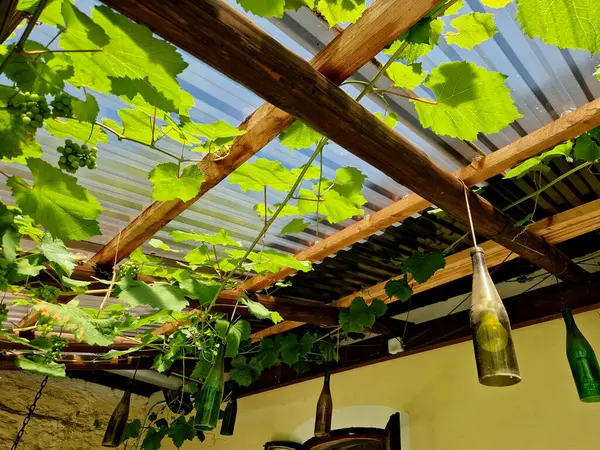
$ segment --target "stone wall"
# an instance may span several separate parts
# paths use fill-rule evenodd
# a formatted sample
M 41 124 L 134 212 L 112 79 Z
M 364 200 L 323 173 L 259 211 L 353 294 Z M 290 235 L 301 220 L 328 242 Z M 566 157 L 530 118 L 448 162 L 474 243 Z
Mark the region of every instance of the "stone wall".
M 76 379 L 54 379 L 50 378 L 19 446 L 19 450 L 75 450 L 102 449 L 101 444 L 106 425 L 115 407 L 122 397 L 123 391 L 117 390 Z M 44 378 L 21 371 L 0 371 L 0 449 L 10 449 L 30 405 Z M 132 395 L 129 419 L 138 418 L 143 420 L 148 404 L 148 398 Z

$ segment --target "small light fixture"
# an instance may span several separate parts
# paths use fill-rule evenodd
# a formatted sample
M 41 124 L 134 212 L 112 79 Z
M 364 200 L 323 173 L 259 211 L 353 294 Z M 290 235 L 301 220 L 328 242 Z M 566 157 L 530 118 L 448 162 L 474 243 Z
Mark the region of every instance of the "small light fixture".
M 578 328 L 574 320 L 571 309 L 565 308 L 562 311 L 567 333 L 566 351 L 575 384 L 581 401 L 587 403 L 600 402 L 600 367 L 594 350 Z

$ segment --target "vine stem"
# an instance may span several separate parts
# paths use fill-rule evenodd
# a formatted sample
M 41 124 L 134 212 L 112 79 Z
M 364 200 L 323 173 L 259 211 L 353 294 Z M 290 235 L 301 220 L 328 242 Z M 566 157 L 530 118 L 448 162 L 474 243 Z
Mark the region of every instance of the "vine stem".
M 29 190 L 33 190 L 33 188 L 16 180 L 17 179 L 13 176 L 10 176 L 4 172 L 0 170 L 0 174 L 10 180 L 11 179 L 17 184 L 22 187 Z
M 57 33 L 54 36 L 46 45 L 46 49 L 49 49 L 49 47 L 63 32 L 67 29 L 61 27 Z M 41 54 L 39 54 L 34 58 L 33 63 L 35 64 L 38 60 L 40 58 Z
M 415 101 L 431 105 L 436 105 L 440 104 L 436 101 L 429 100 L 424 98 L 411 96 L 387 89 L 376 88 L 375 87 L 374 92 L 381 93 L 386 93 L 392 95 L 398 96 L 404 98 Z
M 84 53 L 103 52 L 103 49 L 76 49 L 68 50 L 58 49 L 56 50 L 45 49 L 41 50 L 33 50 L 29 51 L 23 50 L 19 50 L 18 52 L 23 54 L 32 56 L 33 55 L 40 55 L 50 53 Z
M 27 26 L 17 43 L 6 56 L 3 61 L 0 65 L 0 74 L 2 74 L 6 69 L 18 51 L 22 51 L 25 43 L 29 37 L 35 26 L 43 10 L 46 6 L 49 0 L 40 0 L 40 1 L 34 13 L 30 18 Z

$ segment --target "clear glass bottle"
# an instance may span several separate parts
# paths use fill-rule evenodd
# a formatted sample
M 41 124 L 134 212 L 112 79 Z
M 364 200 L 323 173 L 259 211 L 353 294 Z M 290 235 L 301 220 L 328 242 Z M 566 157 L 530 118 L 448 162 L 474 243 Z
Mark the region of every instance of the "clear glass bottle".
M 223 343 L 219 349 L 210 371 L 203 385 L 196 402 L 196 414 L 194 427 L 203 431 L 209 431 L 215 428 L 218 422 L 221 403 L 223 398 L 224 388 L 224 368 L 225 346 Z
M 225 409 L 222 422 L 220 434 L 226 436 L 232 436 L 234 432 L 235 425 L 237 414 L 237 399 L 234 393 L 232 393 L 230 400 Z
M 484 251 L 481 247 L 474 247 L 471 251 L 473 274 L 472 303 L 470 313 L 470 319 L 479 381 L 482 385 L 491 386 L 508 386 L 516 384 L 521 381 L 508 315 L 487 269 Z
M 131 391 L 129 388 L 124 392 L 123 396 L 113 412 L 106 429 L 102 444 L 103 447 L 112 447 L 114 448 L 119 446 L 121 442 L 126 424 L 127 424 L 130 405 Z
M 600 367 L 594 350 L 578 328 L 574 320 L 572 311 L 566 308 L 562 311 L 567 333 L 566 350 L 568 359 L 576 386 L 581 401 L 586 402 L 600 402 Z
M 332 419 L 333 403 L 330 388 L 330 374 L 326 365 L 324 379 L 324 384 L 319 398 L 317 404 L 315 423 L 314 436 L 319 438 L 330 436 Z

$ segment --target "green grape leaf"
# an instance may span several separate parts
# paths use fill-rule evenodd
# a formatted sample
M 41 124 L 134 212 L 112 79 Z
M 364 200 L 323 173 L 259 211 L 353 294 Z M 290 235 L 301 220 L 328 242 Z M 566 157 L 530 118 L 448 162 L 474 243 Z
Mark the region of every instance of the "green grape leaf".
M 58 54 L 48 53 L 42 54 L 35 63 L 35 56 L 31 57 L 23 53 L 17 53 L 7 67 L 5 71 L 6 77 L 15 82 L 19 89 L 25 92 L 30 92 L 42 95 L 47 94 L 56 94 L 64 89 L 64 80 L 70 78 L 73 74 L 73 68 L 70 62 L 70 57 L 65 54 Z M 26 51 L 36 51 L 46 49 L 43 45 L 34 41 L 27 41 L 25 48 Z M 6 57 L 7 51 L 13 47 L 11 46 L 4 48 L 4 54 L 2 58 Z
M 22 122 L 19 116 L 4 109 L 0 109 L 0 157 L 8 159 L 22 155 L 29 144 L 28 143 L 33 139 L 27 131 L 26 127 Z
M 435 274 L 436 271 L 444 268 L 446 264 L 443 252 L 433 252 L 428 254 L 414 253 L 403 263 L 402 268 L 405 275 L 409 274 L 420 284 L 424 283 Z
M 150 173 L 148 178 L 154 186 L 152 199 L 156 201 L 165 201 L 179 199 L 186 202 L 196 197 L 205 178 L 199 166 L 194 164 L 186 166 L 179 175 L 179 166 L 175 163 L 164 163 L 156 166 Z
M 314 145 L 316 145 L 323 136 L 300 120 L 296 120 L 293 124 L 281 133 L 279 138 L 281 145 L 287 147 L 291 150 L 308 148 Z
M 165 427 L 158 428 L 150 427 L 146 432 L 145 436 L 141 445 L 141 450 L 160 450 L 162 445 L 161 443 L 163 439 L 166 435 L 169 430 Z
M 39 249 L 49 262 L 55 263 L 69 275 L 71 275 L 77 264 L 78 257 L 68 251 L 61 239 L 52 237 L 51 233 L 46 233 L 38 244 Z
M 16 262 L 17 273 L 27 276 L 34 277 L 39 275 L 41 271 L 45 269 L 44 265 L 39 263 L 41 259 L 40 255 L 33 255 L 26 258 L 21 259 Z
M 52 135 L 59 138 L 69 138 L 73 140 L 91 145 L 95 145 L 99 142 L 106 143 L 108 142 L 108 136 L 99 126 L 95 126 L 85 122 L 80 122 L 74 119 L 62 119 L 60 120 L 53 118 L 44 121 L 45 129 Z
M 185 294 L 186 296 L 198 300 L 202 305 L 212 302 L 219 291 L 219 285 L 201 281 L 190 277 L 189 279 L 179 282 L 179 286 Z
M 398 122 L 398 117 L 396 113 L 391 113 L 385 116 L 385 117 L 379 112 L 375 112 L 375 116 L 381 120 L 389 127 L 393 129 L 395 128 Z
M 280 346 L 276 344 L 276 342 L 272 337 L 267 337 L 260 342 L 260 346 L 258 354 L 256 355 L 256 359 L 265 370 L 271 367 L 279 361 Z
M 311 9 L 312 9 L 316 6 L 315 5 L 318 0 L 285 0 L 285 10 L 299 10 L 301 7 L 306 6 Z
M 504 7 L 513 1 L 514 0 L 481 0 L 482 4 L 492 8 L 502 8 Z
M 77 98 L 72 98 L 71 102 L 71 106 L 73 117 L 83 122 L 87 122 L 91 124 L 95 124 L 99 113 L 99 108 L 98 103 L 96 99 L 92 94 L 86 93 L 86 97 L 85 102 Z
M 324 361 L 339 361 L 339 355 L 335 344 L 331 342 L 325 341 L 324 340 L 319 342 L 319 351 L 323 357 Z
M 6 157 L 2 158 L 2 161 L 8 163 L 16 163 L 26 165 L 27 158 L 31 158 L 40 159 L 43 153 L 43 150 L 40 144 L 34 139 L 33 139 L 23 141 L 20 149 L 23 153 L 19 156 L 12 158 L 8 158 Z
M 148 145 L 152 145 L 153 139 L 153 118 L 144 112 L 143 111 L 127 109 L 121 109 L 118 113 L 123 125 L 121 134 L 126 138 L 136 140 Z M 108 121 L 105 121 L 107 126 L 114 125 L 114 124 Z
M 248 255 L 248 259 L 253 262 L 246 268 L 251 269 L 260 274 L 264 274 L 268 272 L 274 273 L 278 272 L 283 268 L 292 268 L 300 271 L 307 272 L 312 269 L 311 263 L 307 261 L 299 261 L 292 255 L 271 250 L 267 250 L 260 252 L 252 252 Z M 234 258 L 242 258 L 246 252 L 242 250 L 227 250 L 227 253 L 231 255 Z
M 300 214 L 297 206 L 286 204 L 282 209 L 278 216 L 280 218 L 298 215 Z M 264 203 L 259 203 L 261 204 L 256 204 L 253 208 L 261 219 L 265 217 L 265 207 Z M 273 205 L 274 209 L 267 207 L 266 210 L 266 216 L 269 217 L 273 215 L 275 211 L 280 205 L 280 204 Z
M 127 423 L 125 426 L 123 434 L 122 442 L 126 441 L 126 440 L 138 437 L 142 429 L 142 424 L 139 418 Z
M 175 242 L 190 241 L 202 242 L 213 245 L 221 245 L 226 246 L 241 247 L 241 244 L 230 237 L 229 236 L 226 230 L 221 229 L 218 233 L 214 235 L 203 234 L 192 232 L 194 231 L 186 232 L 176 230 L 170 233 Z
M 400 279 L 388 281 L 384 287 L 386 294 L 390 299 L 395 298 L 403 302 L 408 300 L 412 295 L 413 291 L 405 278 Z
M 263 320 L 265 319 L 270 320 L 275 324 L 283 321 L 283 319 L 279 313 L 271 311 L 262 304 L 256 301 L 242 297 L 240 297 L 239 301 L 246 306 L 247 306 L 250 313 L 257 318 Z
M 351 332 L 362 333 L 365 327 L 371 327 L 375 324 L 376 318 L 386 313 L 387 307 L 381 300 L 374 300 L 371 306 L 367 305 L 362 297 L 356 297 L 353 300 L 349 308 L 340 310 L 339 315 L 339 322 L 344 332 Z
M 63 20 L 61 10 L 62 0 L 49 0 L 39 19 L 42 23 L 53 26 L 63 26 Z M 18 10 L 33 14 L 38 5 L 40 0 L 19 0 L 17 8 Z
M 146 27 L 135 23 L 126 17 L 105 6 L 93 7 L 91 19 L 69 2 L 64 2 L 62 10 L 66 27 L 60 38 L 60 47 L 67 50 L 86 50 L 99 49 L 103 51 L 69 53 L 76 72 L 70 81 L 77 86 L 86 86 L 98 92 L 115 94 L 139 102 L 140 97 L 147 103 L 163 111 L 180 112 L 179 104 L 190 104 L 190 94 L 182 91 L 176 78 L 188 65 L 173 45 L 153 36 L 152 31 Z
M 529 158 L 509 171 L 504 177 L 504 179 L 520 178 L 529 173 L 535 171 L 547 171 L 548 167 L 544 164 L 550 160 L 557 157 L 562 157 L 569 158 L 572 152 L 573 144 L 572 140 L 558 145 L 552 149 L 537 156 Z
M 425 128 L 430 128 L 439 135 L 446 135 L 466 140 L 476 140 L 478 133 L 492 134 L 499 131 L 517 119 L 523 117 L 518 111 L 510 95 L 510 91 L 504 84 L 506 76 L 500 73 L 488 71 L 469 62 L 451 62 L 442 64 L 431 72 L 425 82 L 425 86 L 432 90 L 436 96 L 437 104 L 430 104 L 411 100 L 414 104 L 421 123 Z M 480 113 L 485 110 L 485 114 Z
M 460 10 L 464 7 L 464 0 L 459 0 L 452 5 L 445 11 L 445 15 L 448 16 L 454 15 L 458 14 Z M 509 0 L 507 1 L 511 1 L 513 0 Z
M 293 334 L 289 334 L 281 338 L 280 343 L 281 358 L 284 363 L 289 366 L 296 364 L 299 360 L 310 352 L 314 339 L 310 334 L 305 334 L 299 341 L 297 335 Z
M 574 155 L 576 159 L 581 160 L 592 162 L 600 159 L 600 148 L 588 133 L 584 133 L 584 134 L 577 138 L 574 149 Z
M 204 137 L 211 141 L 233 138 L 239 136 L 244 135 L 247 131 L 241 130 L 226 122 L 221 120 L 211 124 L 202 124 L 193 122 L 188 116 L 182 116 L 180 129 L 185 133 L 197 137 Z
M 242 342 L 250 338 L 251 328 L 249 322 L 242 320 L 240 320 L 230 326 L 229 321 L 218 319 L 215 324 L 215 331 L 220 337 L 226 340 L 227 344 L 226 352 L 225 356 L 229 358 L 233 358 L 237 356 L 240 344 Z
M 19 92 L 19 90 L 13 87 L 9 86 L 0 85 L 0 107 L 5 109 L 8 105 L 9 100 Z
M 137 248 L 130 254 L 129 259 L 133 261 L 137 262 L 141 264 L 160 264 L 163 260 L 159 257 L 151 256 L 144 253 L 141 248 Z
M 213 256 L 206 245 L 202 245 L 187 253 L 184 258 L 188 263 L 195 265 L 200 265 L 207 261 L 212 260 Z
M 91 345 L 97 345 L 106 346 L 111 345 L 118 330 L 119 322 L 115 319 L 96 319 L 89 316 L 86 312 L 79 308 L 79 301 L 75 300 L 71 300 L 68 304 L 56 304 L 40 301 L 34 307 L 38 310 L 41 315 L 52 319 L 57 327 L 63 327 L 67 330 L 71 330 L 77 341 L 83 341 Z
M 278 161 L 272 161 L 264 158 L 260 158 L 251 163 L 246 163 L 241 166 L 228 177 L 227 181 L 232 184 L 238 184 L 243 192 L 256 191 L 263 191 L 264 187 L 267 186 L 278 191 L 287 191 L 291 188 L 297 178 Z
M 354 23 L 361 17 L 366 7 L 366 0 L 318 0 L 316 7 L 317 11 L 326 19 L 331 29 L 335 24 L 348 22 Z
M 412 90 L 421 84 L 425 80 L 427 73 L 422 71 L 422 63 L 417 63 L 410 65 L 406 65 L 400 62 L 394 62 L 386 71 L 387 76 L 391 79 L 395 87 Z
M 600 16 L 600 3 L 596 0 L 518 0 L 517 18 L 524 33 L 531 38 L 538 37 L 546 43 L 557 46 L 561 48 L 580 49 L 589 51 L 592 55 L 600 51 L 600 26 L 598 20 Z
M 271 0 L 267 1 L 261 0 L 236 0 L 246 11 L 257 15 L 261 17 L 275 17 L 279 18 L 283 17 L 286 0 Z
M 199 355 L 199 359 L 195 366 L 190 378 L 196 379 L 203 380 L 207 377 L 209 373 L 213 363 L 214 357 L 213 353 L 208 351 L 202 351 Z
M 61 280 L 61 284 L 66 287 L 73 291 L 81 294 L 86 292 L 90 284 L 90 282 L 83 281 L 79 280 L 75 280 L 62 276 Z
M 188 304 L 184 294 L 181 289 L 165 282 L 156 282 L 150 285 L 142 281 L 135 280 L 130 277 L 125 277 L 115 284 L 120 287 L 120 291 L 117 297 L 127 302 L 132 308 L 141 305 L 149 305 L 158 309 L 166 309 L 176 311 L 182 311 Z
M 238 385 L 248 387 L 258 378 L 262 371 L 262 368 L 258 362 L 252 359 L 248 364 L 244 356 L 239 355 L 231 361 L 231 369 L 229 373 L 231 380 L 235 381 Z
M 97 220 L 102 210 L 100 203 L 88 193 L 86 189 L 78 185 L 75 177 L 66 174 L 40 159 L 28 159 L 27 164 L 34 178 L 34 186 L 29 186 L 27 182 L 16 176 L 10 178 L 7 183 L 11 188 L 17 204 L 24 214 L 31 216 L 36 222 L 44 226 L 48 232 L 61 239 L 81 240 L 101 234 Z
M 483 13 L 473 12 L 475 13 L 466 14 L 456 18 L 451 21 L 451 25 L 457 30 L 457 33 L 446 34 L 446 39 L 449 44 L 454 44 L 462 48 L 471 50 L 474 47 L 493 37 L 498 31 L 495 22 L 494 15 L 489 13 Z
M 5 258 L 10 262 L 14 262 L 16 258 L 17 254 L 17 249 L 20 243 L 21 236 L 18 232 L 14 227 L 8 227 L 4 232 L 1 239 L 2 249 Z
M 168 435 L 172 440 L 174 445 L 179 449 L 183 444 L 186 440 L 192 441 L 196 438 L 196 431 L 193 425 L 194 419 L 192 416 L 187 422 L 185 416 L 180 416 L 170 424 L 168 431 Z
M 289 223 L 284 226 L 280 233 L 282 235 L 299 233 L 303 231 L 311 225 L 311 222 L 306 222 L 301 218 L 294 218 Z
M 42 356 L 38 355 L 34 355 L 31 359 L 19 356 L 15 361 L 16 366 L 23 370 L 39 375 L 57 378 L 66 378 L 66 367 L 64 364 L 60 364 L 53 361 L 45 362 Z
M 421 26 L 427 26 L 428 34 L 429 37 L 428 42 L 411 42 L 409 39 L 411 33 L 410 32 L 392 43 L 384 52 L 386 55 L 393 55 L 401 48 L 403 49 L 398 56 L 398 59 L 406 61 L 408 64 L 412 64 L 420 58 L 428 54 L 437 44 L 444 28 L 444 22 L 440 19 L 434 19 L 436 20 L 424 22 L 426 24 L 420 26 L 421 22 L 418 23 L 419 28 L 417 28 L 418 32 L 413 32 L 412 34 L 422 35 Z
M 176 253 L 180 251 L 173 249 L 168 245 L 161 240 L 159 239 L 153 238 L 149 240 L 148 244 L 153 247 L 159 249 L 170 252 L 174 252 Z

